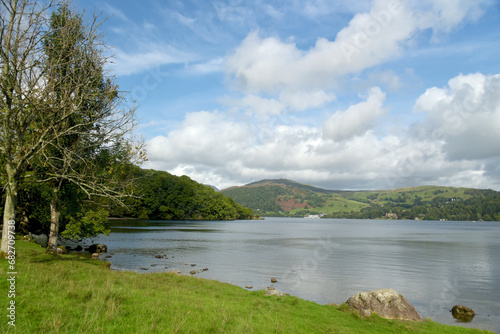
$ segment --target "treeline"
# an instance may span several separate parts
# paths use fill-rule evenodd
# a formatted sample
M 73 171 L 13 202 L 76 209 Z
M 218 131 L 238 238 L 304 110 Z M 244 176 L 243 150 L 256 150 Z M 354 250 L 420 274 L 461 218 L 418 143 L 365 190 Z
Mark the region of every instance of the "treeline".
M 163 171 L 147 170 L 132 165 L 128 165 L 114 171 L 123 178 L 136 180 L 130 186 L 127 193 L 132 195 L 124 198 L 121 205 L 106 198 L 94 198 L 90 201 L 82 190 L 70 184 L 66 184 L 61 190 L 61 198 L 60 231 L 62 236 L 73 237 L 90 237 L 100 233 L 105 233 L 109 227 L 108 216 L 123 218 L 131 218 L 161 220 L 222 220 L 253 219 L 253 214 L 251 209 L 246 208 L 208 186 L 200 184 L 186 176 L 175 176 Z M 26 233 L 49 234 L 51 219 L 50 215 L 51 189 L 47 183 L 31 182 L 25 182 L 21 188 L 17 210 L 19 214 L 19 230 Z
M 134 176 L 137 180 L 137 196 L 126 199 L 127 208 L 114 205 L 110 212 L 111 216 L 124 217 L 130 217 L 142 219 L 183 220 L 222 220 L 251 219 L 253 215 L 252 210 L 238 204 L 232 199 L 215 190 L 209 186 L 200 184 L 186 176 L 175 176 L 163 171 L 148 170 L 135 168 L 133 172 Z
M 436 197 L 429 201 L 416 200 L 414 204 L 403 204 L 402 201 L 396 201 L 382 206 L 376 205 L 362 209 L 358 212 L 341 212 L 329 215 L 329 218 L 375 219 L 388 218 L 406 219 L 437 220 L 472 221 L 480 220 L 489 221 L 500 221 L 500 193 L 492 190 L 472 190 L 469 194 L 475 196 L 469 199 L 453 198 Z

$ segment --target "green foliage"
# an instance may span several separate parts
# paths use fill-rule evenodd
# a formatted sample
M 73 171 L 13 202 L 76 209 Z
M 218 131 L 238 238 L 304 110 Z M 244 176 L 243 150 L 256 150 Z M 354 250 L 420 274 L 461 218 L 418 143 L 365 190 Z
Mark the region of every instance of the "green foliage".
M 202 185 L 185 176 L 175 176 L 163 171 L 145 170 L 136 167 L 131 172 L 133 177 L 137 178 L 137 192 L 140 197 L 126 201 L 130 209 L 126 210 L 116 207 L 111 211 L 112 215 L 133 217 L 143 219 L 184 220 L 222 220 L 251 219 L 253 215 L 252 210 L 238 204 L 232 199 L 219 192 L 214 191 L 210 186 Z
M 61 234 L 61 236 L 68 239 L 93 238 L 101 234 L 109 235 L 110 231 L 109 227 L 110 225 L 108 218 L 109 213 L 102 209 L 97 211 L 89 210 L 83 216 L 80 212 L 75 217 L 71 217 L 65 229 Z

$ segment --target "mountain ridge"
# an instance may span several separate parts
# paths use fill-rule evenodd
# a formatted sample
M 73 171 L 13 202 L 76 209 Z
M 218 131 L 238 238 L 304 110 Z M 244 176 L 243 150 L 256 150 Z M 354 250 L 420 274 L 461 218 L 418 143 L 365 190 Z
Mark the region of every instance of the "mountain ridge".
M 230 197 L 238 203 L 252 209 L 255 213 L 266 216 L 293 216 L 302 217 L 310 215 L 320 215 L 332 218 L 384 218 L 417 219 L 492 220 L 500 220 L 500 193 L 489 189 L 481 189 L 458 187 L 435 186 L 431 185 L 381 190 L 330 190 L 286 179 L 264 179 L 241 186 L 231 187 L 220 191 Z

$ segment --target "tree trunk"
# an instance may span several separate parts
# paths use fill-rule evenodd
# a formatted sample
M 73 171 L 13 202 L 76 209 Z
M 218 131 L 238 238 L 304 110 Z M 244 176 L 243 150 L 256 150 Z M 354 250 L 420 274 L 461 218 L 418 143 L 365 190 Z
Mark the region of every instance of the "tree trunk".
M 1 243 L 0 251 L 6 253 L 7 253 L 8 249 L 8 236 L 9 232 L 8 225 L 9 221 L 15 221 L 15 217 L 16 215 L 15 210 L 17 202 L 17 181 L 9 180 L 7 188 L 5 192 L 5 202 L 3 220 L 2 238 Z
M 57 253 L 57 248 L 59 232 L 59 224 L 60 212 L 58 208 L 58 189 L 53 189 L 52 198 L 50 205 L 51 215 L 50 235 L 49 233 L 47 251 L 50 252 Z

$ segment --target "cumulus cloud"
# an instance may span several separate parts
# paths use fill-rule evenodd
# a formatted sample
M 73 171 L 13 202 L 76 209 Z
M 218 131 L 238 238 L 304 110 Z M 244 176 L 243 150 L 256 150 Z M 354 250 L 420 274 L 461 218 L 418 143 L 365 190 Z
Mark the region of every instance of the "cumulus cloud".
M 323 133 L 324 137 L 336 141 L 341 141 L 349 139 L 354 136 L 358 136 L 364 134 L 373 127 L 376 120 L 385 114 L 385 111 L 382 106 L 386 96 L 378 87 L 374 87 L 369 91 L 369 95 L 365 101 L 352 106 L 344 111 L 338 111 L 326 120 L 323 126 Z
M 443 142 L 443 149 L 450 160 L 472 160 L 483 159 L 494 156 L 500 157 L 500 108 L 500 75 L 486 75 L 478 73 L 466 75 L 462 74 L 448 81 L 448 87 L 440 88 L 434 87 L 429 89 L 416 100 L 414 112 L 426 112 L 426 121 L 415 124 L 413 130 L 418 138 L 432 138 L 438 142 Z
M 406 134 L 376 134 L 377 120 L 386 113 L 384 92 L 378 87 L 371 88 L 364 100 L 346 109 L 333 113 L 320 125 L 304 125 L 276 116 L 270 119 L 230 119 L 228 114 L 215 111 L 188 114 L 179 129 L 171 132 L 166 136 L 158 136 L 150 140 L 148 150 L 152 163 L 151 168 L 165 169 L 178 174 L 188 174 L 199 182 L 213 184 L 221 188 L 267 178 L 279 178 L 284 177 L 333 189 L 385 189 L 406 186 L 429 184 L 491 188 L 499 187 L 497 171 L 500 158 L 500 150 L 497 145 L 500 140 L 500 75 L 484 75 L 480 73 L 453 77 L 445 88 L 430 88 L 415 101 L 414 111 L 423 114 L 423 120 L 414 124 Z
M 388 113 L 386 94 L 379 86 L 389 93 L 402 87 L 397 73 L 377 68 L 381 64 L 400 57 L 417 39 L 422 31 L 431 30 L 435 42 L 466 20 L 473 20 L 479 16 L 486 1 L 430 1 L 398 1 L 374 0 L 370 9 L 355 15 L 346 27 L 339 32 L 333 41 L 320 37 L 310 49 L 302 50 L 289 40 L 284 41 L 277 37 L 262 37 L 258 31 L 251 32 L 225 61 L 229 87 L 236 90 L 237 97 L 226 97 L 223 102 L 230 107 L 228 112 L 206 111 L 187 114 L 180 127 L 164 136 L 157 136 L 148 142 L 151 167 L 189 175 L 199 182 L 213 184 L 221 188 L 267 178 L 288 178 L 333 189 L 377 189 L 428 184 L 499 187 L 497 171 L 500 153 L 500 75 L 468 74 L 452 78 L 446 87 L 430 87 L 415 102 L 413 110 L 421 119 L 403 132 L 395 134 L 381 130 L 378 121 Z M 372 86 L 360 102 L 326 116 L 323 124 L 302 122 L 299 111 L 321 108 L 331 111 L 341 80 L 376 67 L 367 77 Z M 235 12 L 220 9 L 221 15 L 229 21 Z M 309 1 L 319 9 L 325 2 Z
M 148 153 L 155 166 L 162 169 L 170 169 L 175 168 L 180 164 L 200 164 L 208 166 L 219 166 L 230 160 L 234 159 L 245 149 L 252 137 L 249 127 L 242 123 L 236 123 L 226 119 L 223 114 L 216 112 L 196 112 L 187 114 L 184 121 L 179 129 L 172 131 L 166 136 L 157 136 L 151 139 L 148 143 Z
M 293 42 L 283 41 L 276 37 L 261 37 L 258 31 L 251 32 L 227 59 L 226 68 L 231 86 L 246 94 L 273 94 L 293 110 L 301 110 L 332 102 L 336 85 L 341 78 L 347 75 L 360 72 L 399 57 L 419 32 L 431 28 L 435 35 L 446 33 L 466 19 L 476 19 L 482 12 L 482 6 L 489 1 L 472 1 L 468 0 L 456 1 L 404 1 L 374 0 L 370 10 L 355 15 L 346 27 L 339 31 L 334 41 L 319 37 L 314 46 L 307 50 L 301 50 Z M 319 99 L 304 97 L 300 103 L 295 99 L 288 99 L 299 92 L 305 95 L 310 94 L 324 97 Z M 310 8 L 322 8 L 323 2 L 309 2 Z M 386 73 L 382 80 L 394 80 L 394 76 L 388 77 Z M 397 88 L 399 82 L 391 81 L 392 88 Z

